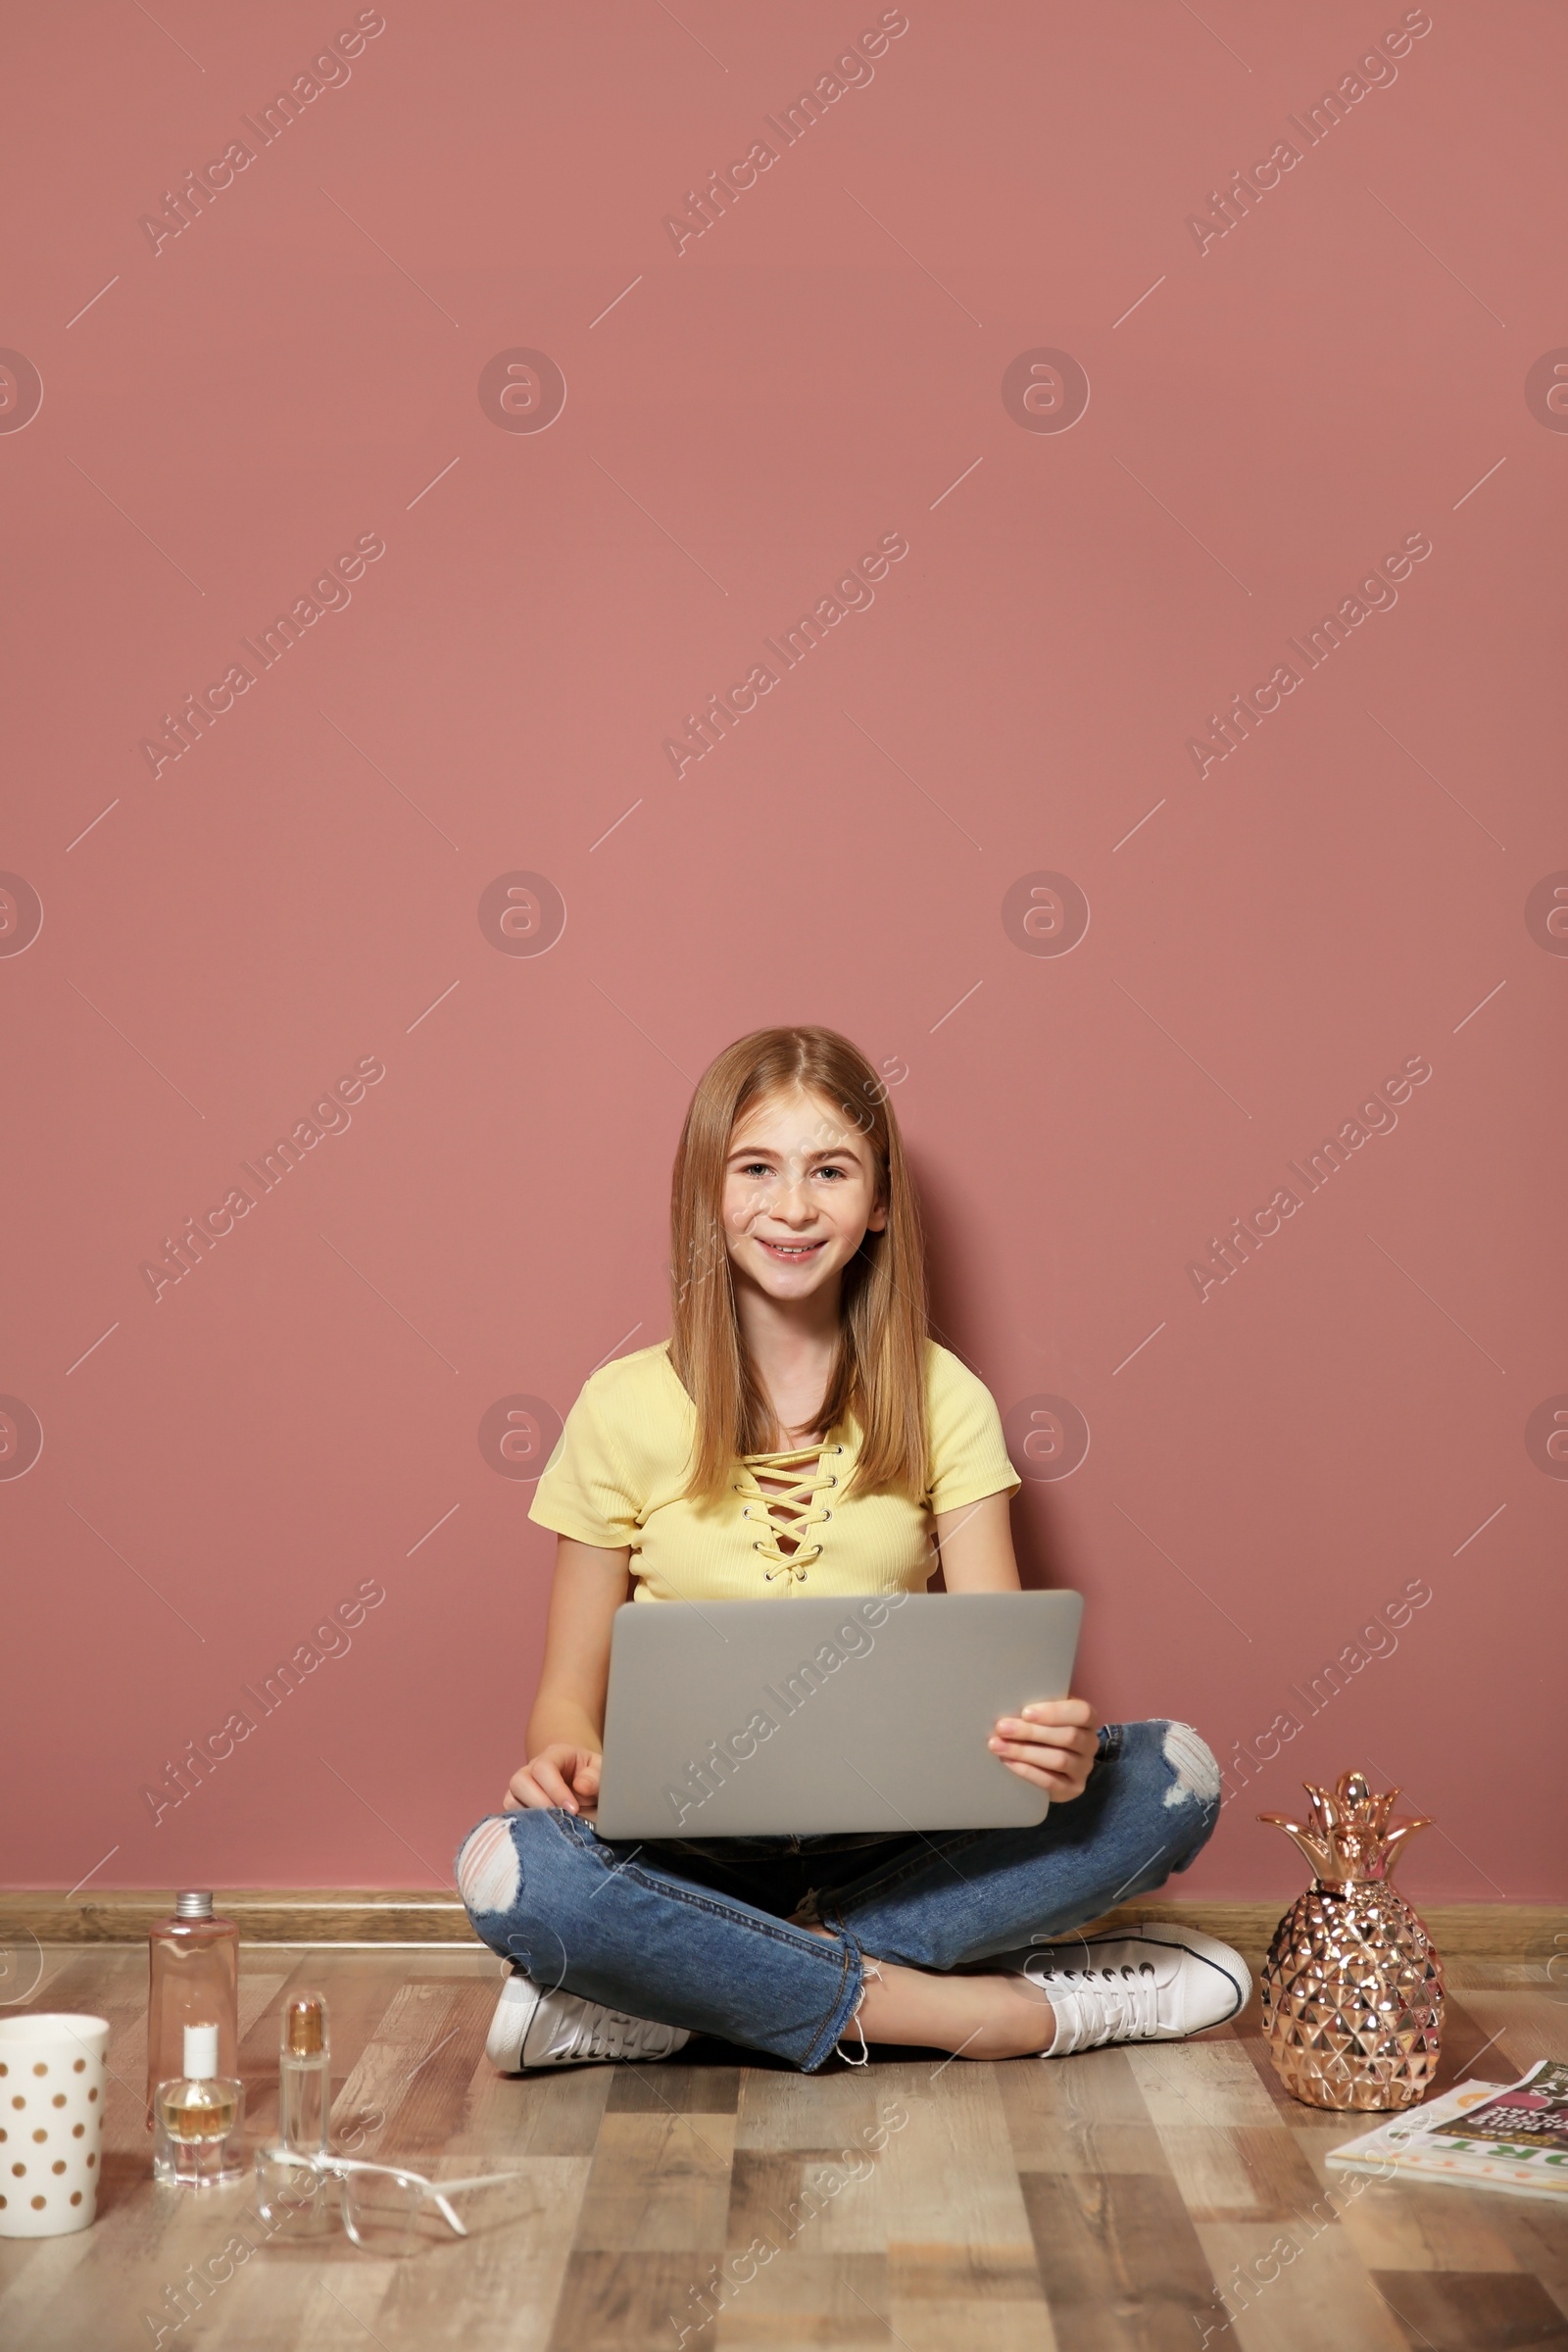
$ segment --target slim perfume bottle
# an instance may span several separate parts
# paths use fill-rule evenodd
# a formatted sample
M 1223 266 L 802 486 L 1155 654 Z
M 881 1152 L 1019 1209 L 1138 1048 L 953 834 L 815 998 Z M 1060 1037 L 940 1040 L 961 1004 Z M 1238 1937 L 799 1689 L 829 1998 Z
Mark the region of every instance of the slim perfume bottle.
M 220 2074 L 218 2024 L 198 2021 L 182 2027 L 182 2076 L 160 2083 L 155 2094 L 154 2175 L 160 2181 L 195 2186 L 223 2185 L 244 2179 L 242 2136 L 244 2094 L 240 2081 Z
M 279 2055 L 279 2145 L 285 2150 L 305 2157 L 328 2152 L 331 2082 L 327 2006 L 323 1994 L 307 1991 L 290 1999 L 283 2012 Z M 323 2177 L 301 2174 L 289 2192 L 294 2234 L 320 2234 L 336 2227 L 336 2203 Z
M 237 1990 L 239 1931 L 236 1923 L 215 1915 L 211 1891 L 179 1892 L 174 1913 L 152 1926 L 149 1946 L 147 2126 L 152 2129 L 158 2084 L 180 2076 L 183 2063 L 182 2030 L 188 2022 L 216 2022 L 219 2034 L 217 2074 L 230 2080 L 238 2075 Z

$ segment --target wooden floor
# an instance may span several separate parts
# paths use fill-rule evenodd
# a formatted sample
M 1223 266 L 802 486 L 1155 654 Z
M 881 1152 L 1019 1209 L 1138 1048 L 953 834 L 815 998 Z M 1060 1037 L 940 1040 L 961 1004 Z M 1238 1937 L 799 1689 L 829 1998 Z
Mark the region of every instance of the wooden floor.
M 117 2352 L 158 2344 L 228 2352 L 416 2352 L 451 2343 L 470 2352 L 625 2352 L 900 2344 L 911 2352 L 1194 2352 L 1205 2342 L 1229 2352 L 1496 2352 L 1568 2343 L 1568 2214 L 1544 2202 L 1325 2174 L 1324 2152 L 1365 2127 L 1295 2105 L 1277 2084 L 1258 2035 L 1256 2011 L 1198 2041 L 995 2066 L 875 2051 L 870 2068 L 806 2077 L 714 2044 L 692 2045 L 690 2063 L 580 2069 L 543 2080 L 497 2078 L 481 2050 L 500 1964 L 476 1950 L 245 1946 L 242 1961 L 242 2048 L 253 2144 L 275 2117 L 277 2011 L 287 1992 L 311 1984 L 329 1995 L 338 2084 L 333 2123 L 364 2155 L 409 2161 L 434 2176 L 505 2171 L 469 2239 L 399 2262 L 370 2259 L 336 2234 L 321 2244 L 267 2242 L 250 2186 L 197 2194 L 153 2188 L 143 2114 L 145 1954 L 141 1946 L 45 1947 L 45 1976 L 26 2005 L 109 2016 L 111 2081 L 99 2220 L 89 2232 L 34 2243 L 0 2241 L 0 2344 L 24 2352 Z M 1500 2081 L 1568 2043 L 1568 2007 L 1529 1968 L 1454 1963 L 1443 2084 L 1469 2071 Z M 215 2255 L 221 2281 L 199 2296 L 188 2285 Z M 220 2258 L 237 2232 L 258 2246 L 239 2266 Z

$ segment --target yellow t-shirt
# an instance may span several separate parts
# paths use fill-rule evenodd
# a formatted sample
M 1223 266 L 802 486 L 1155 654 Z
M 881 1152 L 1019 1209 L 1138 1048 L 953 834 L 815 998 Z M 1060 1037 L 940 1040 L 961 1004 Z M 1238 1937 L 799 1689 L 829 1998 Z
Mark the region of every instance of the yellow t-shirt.
M 561 1441 L 539 1480 L 529 1518 L 569 1538 L 603 1548 L 630 1546 L 634 1600 L 760 1598 L 800 1592 L 824 1597 L 923 1591 L 935 1569 L 932 1515 L 962 1507 L 995 1493 L 1016 1493 L 1022 1483 L 1009 1462 L 998 1409 L 986 1386 L 947 1349 L 926 1341 L 926 1396 L 932 1471 L 923 1504 L 891 1493 L 842 1495 L 860 1442 L 854 1418 L 830 1431 L 824 1443 L 793 1451 L 737 1458 L 727 1496 L 703 1506 L 680 1498 L 696 1432 L 696 1409 L 673 1368 L 664 1342 L 613 1361 L 590 1376 L 566 1420 Z

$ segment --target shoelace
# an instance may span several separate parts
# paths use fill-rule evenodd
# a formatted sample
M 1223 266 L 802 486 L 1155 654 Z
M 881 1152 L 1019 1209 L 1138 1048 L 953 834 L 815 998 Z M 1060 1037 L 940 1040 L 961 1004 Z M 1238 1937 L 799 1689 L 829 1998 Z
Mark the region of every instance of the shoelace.
M 1048 1992 L 1058 2021 L 1058 2049 L 1062 2054 L 1118 2040 L 1152 2037 L 1158 2031 L 1158 1984 L 1152 1965 L 1145 1961 L 1139 1968 L 1049 1968 L 1026 1971 L 1032 1982 Z
M 580 2051 L 618 2060 L 634 2059 L 650 2048 L 660 2048 L 671 2033 L 667 2027 L 592 2003 L 585 2005 L 568 2045 L 567 2056 Z
M 837 1473 L 825 1474 L 822 1466 L 828 1453 L 842 1453 L 842 1446 L 820 1446 L 746 1456 L 742 1465 L 751 1483 L 735 1482 L 735 1491 L 749 1497 L 743 1516 L 750 1516 L 752 1502 L 760 1501 L 768 1536 L 754 1542 L 753 1548 L 774 1564 L 766 1570 L 766 1582 L 786 1573 L 794 1581 L 806 1581 L 807 1568 L 823 1554 L 820 1541 L 803 1542 L 805 1531 L 831 1518 L 830 1508 L 816 1508 L 816 1494 L 837 1487 Z M 779 1477 L 789 1483 L 766 1492 L 761 1488 L 755 1474 L 759 1471 Z M 781 1536 L 795 1541 L 797 1548 L 787 1555 L 780 1546 Z

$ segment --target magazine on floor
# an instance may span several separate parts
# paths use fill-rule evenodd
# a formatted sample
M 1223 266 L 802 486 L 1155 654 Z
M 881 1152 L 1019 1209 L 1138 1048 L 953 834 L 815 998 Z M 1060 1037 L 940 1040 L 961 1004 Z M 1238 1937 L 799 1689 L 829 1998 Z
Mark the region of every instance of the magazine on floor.
M 1568 2061 L 1543 2059 L 1512 2086 L 1468 2082 L 1400 2115 L 1366 2135 L 1336 2148 L 1326 2159 L 1332 2169 L 1386 2173 L 1392 2165 L 1400 2175 L 1437 2179 L 1508 2193 L 1561 2195 L 1568 2191 Z

